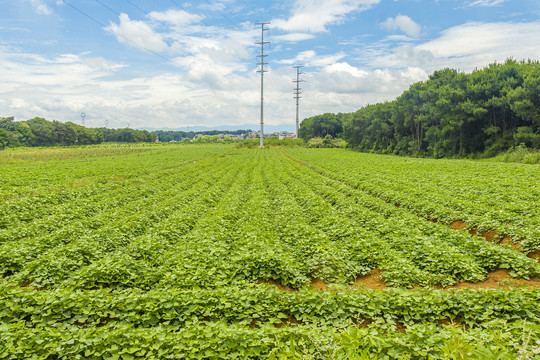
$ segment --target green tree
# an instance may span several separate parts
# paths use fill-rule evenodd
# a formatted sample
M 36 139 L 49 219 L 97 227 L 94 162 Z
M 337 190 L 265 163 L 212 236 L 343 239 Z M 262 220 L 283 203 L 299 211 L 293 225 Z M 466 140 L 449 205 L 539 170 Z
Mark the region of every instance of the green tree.
M 324 114 L 305 119 L 301 122 L 299 129 L 299 137 L 306 141 L 315 137 L 324 137 L 329 134 L 333 137 L 340 137 L 343 131 L 342 120 L 343 114 L 336 114 L 326 113 Z
M 12 133 L 2 128 L 0 128 L 0 150 L 4 150 L 6 147 L 10 147 L 16 145 L 17 143 Z
M 76 125 L 70 122 L 64 123 L 54 120 L 53 119 L 52 124 L 54 128 L 55 140 L 55 144 L 60 145 L 72 145 L 77 143 L 77 132 Z
M 34 146 L 50 146 L 56 144 L 55 139 L 55 129 L 52 123 L 44 119 L 45 118 L 36 117 L 25 122 L 30 128 L 31 131 L 34 136 L 30 141 L 29 145 Z

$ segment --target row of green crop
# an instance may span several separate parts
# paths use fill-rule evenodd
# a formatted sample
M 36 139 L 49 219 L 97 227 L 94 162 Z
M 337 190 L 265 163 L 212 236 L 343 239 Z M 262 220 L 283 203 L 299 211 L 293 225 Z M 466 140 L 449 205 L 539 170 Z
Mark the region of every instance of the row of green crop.
M 540 333 L 539 290 L 530 289 L 475 291 L 402 290 L 370 291 L 349 287 L 357 278 L 376 267 L 381 268 L 389 286 L 432 286 L 484 279 L 489 271 L 499 268 L 513 269 L 517 276 L 528 277 L 540 275 L 539 265 L 513 249 L 491 244 L 463 232 L 456 232 L 443 225 L 425 221 L 405 207 L 397 207 L 335 176 L 324 176 L 288 158 L 277 149 L 255 150 L 210 146 L 197 153 L 185 147 L 172 151 L 146 152 L 139 157 L 113 156 L 87 162 L 85 171 L 94 183 L 78 188 L 69 187 L 69 171 L 83 164 L 80 159 L 48 164 L 54 182 L 40 184 L 43 194 L 19 195 L 0 203 L 0 210 L 17 205 L 26 216 L 5 222 L 0 250 L 0 358 L 106 358 L 119 359 L 148 358 L 393 359 L 514 358 L 532 353 Z M 333 284 L 328 292 L 314 291 L 309 285 L 315 277 Z M 121 179 L 106 186 L 118 174 L 102 172 L 126 161 L 133 166 L 122 167 Z M 274 281 L 302 291 L 286 293 L 271 285 L 256 283 Z M 16 182 L 17 172 L 13 169 L 10 181 Z M 55 191 L 62 187 L 64 196 Z
M 447 286 L 463 281 L 475 282 L 485 279 L 489 272 L 499 268 L 512 269 L 517 276 L 528 278 L 540 275 L 540 268 L 535 261 L 510 248 L 487 243 L 465 233 L 455 232 L 442 225 L 424 221 L 403 208 L 398 208 L 341 182 L 321 176 L 281 155 L 277 150 L 260 151 L 240 150 L 233 156 L 213 158 L 178 169 L 178 173 L 138 185 L 128 186 L 108 197 L 89 198 L 88 202 L 74 201 L 52 208 L 61 215 L 72 212 L 77 216 L 56 216 L 54 211 L 48 217 L 4 230 L 7 241 L 0 245 L 0 269 L 10 280 L 41 287 L 72 286 L 87 288 L 106 286 L 148 288 L 160 283 L 185 288 L 193 286 L 214 287 L 236 282 L 253 283 L 259 279 L 272 280 L 297 288 L 308 285 L 312 279 L 318 278 L 330 283 L 350 284 L 374 268 L 382 268 L 387 284 L 398 286 Z
M 519 354 L 533 358 L 538 349 L 540 334 L 537 303 L 540 299 L 539 292 L 505 291 L 395 291 L 391 292 L 359 291 L 314 292 L 290 294 L 272 290 L 231 288 L 214 291 L 184 291 L 159 289 L 148 292 L 129 291 L 113 292 L 109 290 L 37 292 L 3 287 L 0 332 L 0 358 L 107 358 L 117 359 L 168 358 L 212 359 L 227 358 L 312 359 L 323 358 L 358 359 L 516 359 Z M 280 326 L 296 316 L 300 321 L 288 326 Z M 447 320 L 460 318 L 468 327 Z
M 134 265 L 125 254 L 134 253 L 138 245 L 144 249 L 146 243 L 153 245 L 152 237 L 158 237 L 160 232 L 166 235 L 173 229 L 181 231 L 176 224 L 182 224 L 186 231 L 190 231 L 190 225 L 186 220 L 191 217 L 191 223 L 198 221 L 197 214 L 202 215 L 207 208 L 201 204 L 208 206 L 219 195 L 206 191 L 208 187 L 232 170 L 223 165 L 221 171 L 212 174 L 217 160 L 210 159 L 181 170 L 177 174 L 164 177 L 167 181 L 136 182 L 103 196 L 99 194 L 94 198 L 79 198 L 53 208 L 50 215 L 25 224 L 10 227 L 2 231 L 6 242 L 0 245 L 0 265 L 4 276 L 13 274 L 20 283 L 32 283 L 37 286 L 51 285 L 77 276 L 79 270 L 88 266 L 99 267 L 93 271 L 107 273 L 107 267 L 122 268 L 119 264 L 126 263 L 128 268 Z M 92 281 L 91 274 L 86 274 L 88 281 Z M 221 187 L 226 187 L 228 182 L 222 182 Z M 124 268 L 120 273 L 130 272 Z
M 133 328 L 128 325 L 122 325 L 85 329 L 70 326 L 29 328 L 19 324 L 0 325 L 0 359 L 120 359 L 124 360 L 143 359 L 336 359 L 344 360 L 431 359 L 476 359 L 480 360 L 539 359 L 538 353 L 540 330 L 538 325 L 525 322 L 510 324 L 494 320 L 481 327 L 465 331 L 461 328 L 451 325 L 441 327 L 429 323 L 410 326 L 405 333 L 396 331 L 395 325 L 382 322 L 364 329 L 356 327 L 321 329 L 314 327 L 277 328 L 270 326 L 255 328 L 221 322 L 199 322 L 182 329 L 169 326 L 146 328 Z
M 67 187 L 65 182 L 51 180 L 49 192 L 33 196 L 27 196 L 8 200 L 0 204 L 0 241 L 19 239 L 29 235 L 24 235 L 25 225 L 31 225 L 30 233 L 33 237 L 39 229 L 50 231 L 47 227 L 57 228 L 61 225 L 79 220 L 78 213 L 82 212 L 79 217 L 88 217 L 88 212 L 92 213 L 108 211 L 101 206 L 112 207 L 122 206 L 138 199 L 142 200 L 153 196 L 161 203 L 161 199 L 155 193 L 159 191 L 163 192 L 169 190 L 171 186 L 181 186 L 181 183 L 197 175 L 193 171 L 200 173 L 208 171 L 198 167 L 188 166 L 201 159 L 201 154 L 191 153 L 185 154 L 170 158 L 157 157 L 152 163 L 151 169 L 146 161 L 142 162 L 138 159 L 126 159 L 122 157 L 111 161 L 116 169 L 116 165 L 122 165 L 126 169 L 113 171 L 110 164 L 106 166 L 82 164 L 95 179 L 94 183 L 79 187 Z M 66 169 L 61 167 L 56 171 L 64 173 L 64 177 L 69 177 L 71 172 L 77 172 L 71 166 Z M 212 157 L 211 153 L 203 153 L 211 161 Z M 206 161 L 207 166 L 213 166 L 213 163 Z M 109 170 L 101 174 L 103 167 Z M 2 231 L 1 227 L 10 229 Z
M 77 157 L 64 160 L 49 159 L 45 161 L 32 161 L 6 165 L 0 164 L 2 175 L 0 179 L 0 206 L 5 202 L 16 205 L 18 200 L 31 199 L 42 204 L 51 203 L 57 203 L 63 201 L 62 197 L 85 186 L 92 185 L 106 187 L 117 181 L 126 179 L 152 177 L 157 173 L 162 174 L 169 170 L 176 170 L 178 166 L 187 164 L 207 158 L 221 156 L 231 150 L 232 146 L 227 145 L 197 146 L 179 148 L 170 146 L 141 148 L 142 151 L 118 155 L 85 157 Z M 60 196 L 59 200 L 55 202 L 56 196 Z M 4 216 L 3 210 L 0 215 Z
M 447 224 L 457 220 L 466 222 L 469 228 L 482 232 L 495 230 L 501 237 L 509 236 L 517 240 L 523 240 L 522 248 L 527 252 L 540 248 L 540 214 L 538 210 L 540 168 L 521 164 L 505 164 L 468 161 L 397 158 L 396 157 L 354 153 L 347 151 L 328 149 L 316 151 L 310 150 L 285 149 L 286 153 L 297 161 L 304 163 L 313 170 L 398 206 L 406 208 L 410 211 L 427 219 L 434 219 Z
M 157 198 L 142 199 L 140 204 L 136 202 L 120 207 L 115 211 L 99 213 L 93 217 L 81 223 L 67 226 L 53 236 L 42 236 L 31 243 L 22 241 L 3 245 L 1 254 L 4 266 L 11 265 L 7 270 L 12 272 L 19 283 L 31 283 L 37 286 L 49 286 L 56 285 L 64 281 L 74 282 L 81 286 L 110 286 L 116 283 L 121 283 L 125 286 L 147 284 L 152 282 L 154 256 L 156 251 L 166 251 L 168 243 L 174 243 L 179 235 L 190 230 L 208 208 L 219 194 L 206 192 L 203 181 L 198 186 L 184 192 L 180 191 L 167 199 Z M 182 223 L 182 229 L 175 224 Z M 151 249 L 149 256 L 145 254 Z
M 530 277 L 539 275 L 539 267 L 530 259 L 508 247 L 502 247 L 482 241 L 465 233 L 456 232 L 443 225 L 425 221 L 403 208 L 398 208 L 364 192 L 347 186 L 340 182 L 318 175 L 314 176 L 313 172 L 304 166 L 296 165 L 295 170 L 281 173 L 281 177 L 289 177 L 289 186 L 297 189 L 298 198 L 304 208 L 314 212 L 314 217 L 320 219 L 322 228 L 333 225 L 338 229 L 347 229 L 354 234 L 363 234 L 359 240 L 364 242 L 363 246 L 359 246 L 362 256 L 369 259 L 371 263 L 384 268 L 387 282 L 397 285 L 451 285 L 455 280 L 475 282 L 485 278 L 487 272 L 500 268 L 512 268 L 521 276 Z M 348 254 L 359 254 L 349 247 Z M 343 242 L 349 246 L 352 242 L 348 239 Z M 332 211 L 337 213 L 339 217 L 332 215 Z M 370 232 L 372 236 L 367 236 L 365 232 Z
M 181 328 L 198 321 L 212 322 L 222 320 L 247 326 L 311 324 L 325 327 L 344 327 L 354 324 L 365 325 L 381 318 L 405 326 L 428 322 L 438 324 L 455 322 L 472 328 L 495 319 L 511 322 L 525 320 L 536 323 L 540 320 L 540 289 L 520 290 L 476 290 L 468 289 L 447 291 L 422 289 L 418 290 L 395 289 L 382 291 L 360 289 L 343 286 L 334 286 L 331 291 L 282 292 L 273 285 L 249 285 L 224 287 L 213 289 L 180 289 L 173 287 L 158 287 L 151 290 L 131 289 L 115 290 L 109 289 L 80 290 L 71 288 L 39 291 L 31 288 L 21 288 L 5 284 L 0 287 L 0 321 L 5 324 L 12 323 L 21 323 L 28 327 L 70 325 L 84 328 L 106 326 L 110 324 L 128 324 L 133 327 L 173 326 Z

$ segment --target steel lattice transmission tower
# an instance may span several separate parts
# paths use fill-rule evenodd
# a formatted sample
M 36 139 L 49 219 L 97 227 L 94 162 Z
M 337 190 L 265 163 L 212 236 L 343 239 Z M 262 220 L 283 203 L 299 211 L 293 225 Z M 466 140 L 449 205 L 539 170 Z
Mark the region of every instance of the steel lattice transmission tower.
M 294 97 L 296 100 L 296 137 L 298 140 L 299 134 L 299 99 L 301 98 L 300 94 L 301 94 L 300 82 L 304 82 L 304 80 L 300 80 L 300 75 L 305 73 L 301 72 L 301 68 L 305 66 L 301 65 L 299 66 L 293 66 L 296 70 L 296 80 L 293 80 L 294 83 L 296 83 L 296 87 L 294 88 L 295 92 L 295 96 Z
M 268 71 L 263 67 L 269 63 L 264 63 L 264 58 L 268 56 L 264 54 L 264 45 L 271 43 L 264 40 L 264 32 L 270 30 L 264 26 L 270 24 L 269 22 L 263 22 L 261 23 L 256 23 L 255 25 L 261 25 L 261 41 L 254 43 L 261 46 L 261 54 L 256 56 L 261 60 L 256 64 L 260 66 L 260 69 L 256 71 L 261 74 L 261 98 L 260 121 L 260 147 L 263 148 L 264 146 L 264 131 L 263 127 L 264 121 L 264 110 L 263 112 L 264 106 L 263 107 L 264 99 L 264 73 Z

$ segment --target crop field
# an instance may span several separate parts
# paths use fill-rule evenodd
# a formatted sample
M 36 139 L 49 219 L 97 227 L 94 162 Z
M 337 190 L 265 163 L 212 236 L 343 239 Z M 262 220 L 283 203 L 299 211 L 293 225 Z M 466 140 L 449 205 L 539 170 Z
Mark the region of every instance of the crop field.
M 540 358 L 540 287 L 540 165 L 453 160 L 416 159 L 357 153 L 348 150 L 295 148 L 235 149 L 234 144 L 212 145 L 154 144 L 135 146 L 0 152 L 0 359 L 246 359 L 513 359 Z

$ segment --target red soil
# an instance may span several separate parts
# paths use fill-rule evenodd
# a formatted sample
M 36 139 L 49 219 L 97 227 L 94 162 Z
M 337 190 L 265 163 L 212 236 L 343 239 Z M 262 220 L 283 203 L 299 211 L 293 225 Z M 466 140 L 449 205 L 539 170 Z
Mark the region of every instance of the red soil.
M 384 282 L 384 278 L 380 269 L 374 269 L 368 274 L 357 279 L 355 283 L 355 286 L 364 288 L 369 289 L 375 289 L 382 290 L 388 288 Z
M 447 289 L 452 288 L 458 289 L 467 288 L 477 289 L 486 288 L 490 288 L 494 289 L 501 288 L 507 289 L 511 287 L 525 287 L 540 288 L 540 278 L 534 278 L 530 280 L 527 280 L 512 278 L 509 274 L 510 271 L 506 269 L 499 269 L 489 274 L 487 279 L 485 281 L 474 283 L 470 283 L 466 282 L 454 285 L 447 288 Z

